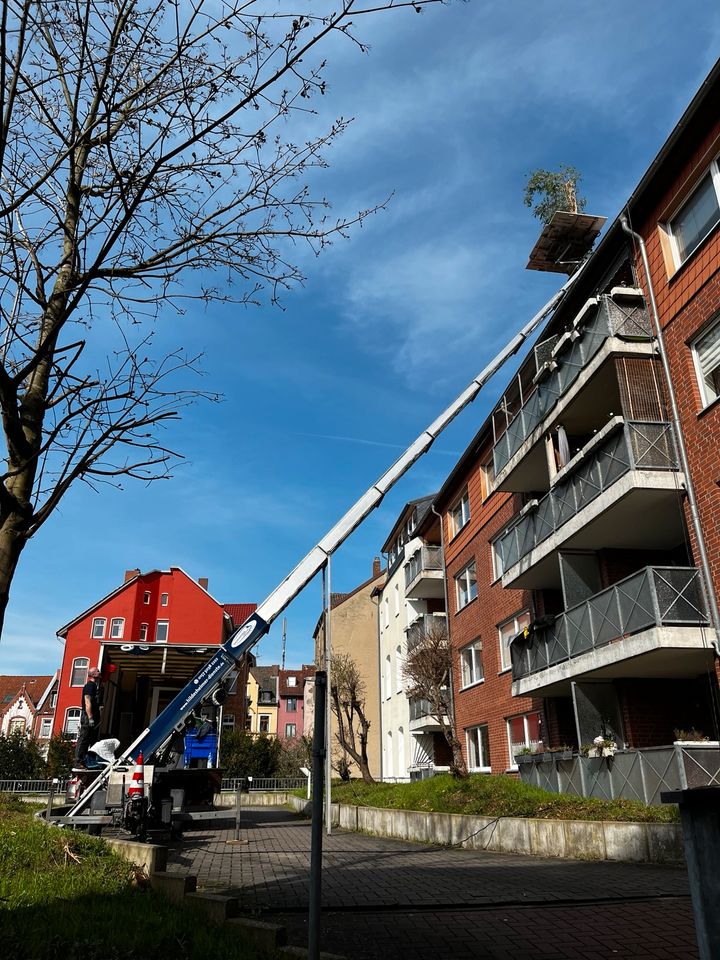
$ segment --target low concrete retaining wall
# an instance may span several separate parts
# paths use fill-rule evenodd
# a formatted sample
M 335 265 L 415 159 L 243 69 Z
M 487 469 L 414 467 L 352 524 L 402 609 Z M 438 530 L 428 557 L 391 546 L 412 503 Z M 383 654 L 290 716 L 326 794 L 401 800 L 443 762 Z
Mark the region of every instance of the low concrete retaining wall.
M 116 852 L 131 863 L 146 870 L 150 874 L 166 870 L 168 849 L 164 846 L 121 839 L 103 838 L 107 844 Z
M 242 808 L 273 806 L 282 806 L 286 804 L 289 796 L 286 792 L 271 792 L 258 792 L 242 793 Z M 234 809 L 236 805 L 236 792 L 226 791 L 216 796 L 215 803 L 215 807 L 224 808 L 230 807 Z
M 531 819 L 527 818 L 497 818 L 376 808 L 332 803 L 331 821 L 338 826 L 375 835 L 444 846 L 452 846 L 506 853 L 526 854 L 547 857 L 592 860 L 613 860 L 637 862 L 678 863 L 684 860 L 680 824 L 635 823 Z M 287 802 L 297 812 L 310 816 L 310 803 L 289 794 Z

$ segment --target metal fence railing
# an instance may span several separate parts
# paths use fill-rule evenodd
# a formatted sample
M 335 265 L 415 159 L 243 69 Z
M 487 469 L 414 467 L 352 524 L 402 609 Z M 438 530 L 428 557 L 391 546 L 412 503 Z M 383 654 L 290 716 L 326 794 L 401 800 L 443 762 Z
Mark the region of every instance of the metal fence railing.
M 243 777 L 241 778 L 223 778 L 221 787 L 222 791 L 248 790 L 252 792 L 284 792 L 307 787 L 307 777 L 287 778 L 277 778 Z
M 412 554 L 404 569 L 406 590 L 418 576 L 425 571 L 438 571 L 442 569 L 442 547 L 423 544 Z
M 30 780 L 6 779 L 0 781 L 0 793 L 27 794 L 48 794 L 51 792 L 58 793 L 65 790 L 67 784 L 67 780 L 58 780 L 54 784 L 52 780 Z
M 526 636 L 521 634 L 512 640 L 511 651 L 513 680 L 517 680 L 608 644 L 622 637 L 630 636 L 653 626 L 706 626 L 709 622 L 705 609 L 699 571 L 690 567 L 645 567 L 635 573 L 567 610 L 548 625 L 534 630 Z
M 703 786 L 720 786 L 720 745 L 716 742 L 676 742 L 675 744 L 639 750 L 623 750 L 608 758 L 593 758 L 576 756 L 567 760 L 545 760 L 533 758 L 533 762 L 519 763 L 519 770 L 522 781 L 552 792 L 602 799 L 631 799 L 654 805 L 661 804 L 661 793 Z

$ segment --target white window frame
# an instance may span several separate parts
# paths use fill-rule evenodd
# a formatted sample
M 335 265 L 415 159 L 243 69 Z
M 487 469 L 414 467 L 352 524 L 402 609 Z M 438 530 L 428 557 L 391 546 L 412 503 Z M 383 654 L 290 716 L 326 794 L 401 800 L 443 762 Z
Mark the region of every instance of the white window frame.
M 387 654 L 385 662 L 385 699 L 389 699 L 392 695 L 392 667 L 390 654 Z
M 87 681 L 89 666 L 89 658 L 85 657 L 74 658 L 72 663 L 69 686 L 75 688 L 84 686 Z M 74 680 L 76 670 L 84 670 L 84 679 L 80 682 L 73 682 Z M 80 665 L 84 663 L 84 667 Z
M 515 748 L 518 744 L 513 744 L 511 733 L 511 722 L 520 718 L 523 720 L 524 740 L 523 746 L 534 750 L 538 745 L 539 741 L 532 741 L 529 734 L 528 721 L 528 716 L 538 716 L 540 727 L 542 720 L 541 712 L 536 710 L 520 715 L 515 715 L 506 719 L 506 732 L 508 744 L 508 753 L 510 764 L 509 769 L 514 770 L 518 769 L 515 759 Z
M 96 617 L 92 619 L 91 632 L 91 638 L 96 639 L 104 639 L 107 622 L 107 618 L 103 617 Z
M 291 712 L 296 713 L 298 708 L 298 696 L 290 696 L 286 698 L 286 703 L 285 708 L 287 713 Z M 290 705 L 290 700 L 294 701 L 294 705 L 292 708 Z
M 38 735 L 40 739 L 50 739 L 52 732 L 53 717 L 42 717 L 40 723 L 40 727 Z
M 403 692 L 403 680 L 404 676 L 402 648 L 401 645 L 397 645 L 395 651 L 396 683 L 395 692 L 399 694 Z
M 141 642 L 147 641 L 149 625 L 148 623 L 141 623 L 139 630 L 139 638 Z
M 720 168 L 717 159 L 711 162 L 707 170 L 703 171 L 691 193 L 685 198 L 665 224 L 663 228 L 669 240 L 674 269 L 677 270 L 693 256 L 712 232 L 720 225 Z M 718 208 L 718 217 L 708 230 L 683 257 L 680 252 L 676 234 L 673 225 L 680 215 L 688 206 L 696 195 L 708 176 L 715 193 L 715 197 Z
M 63 726 L 63 732 L 72 740 L 77 740 L 79 733 L 81 714 L 81 709 L 77 707 L 66 708 Z
M 471 516 L 468 489 L 466 488 L 449 511 L 451 531 L 451 536 L 454 537 L 465 527 L 470 520 Z
M 504 570 L 504 562 L 499 548 L 499 544 L 502 537 L 507 531 L 503 531 L 501 535 L 492 540 L 490 543 L 493 574 L 493 583 L 502 577 Z
M 228 714 L 223 711 L 222 726 L 223 731 L 231 731 L 235 729 L 236 720 L 234 714 Z
M 716 332 L 720 342 L 720 314 L 715 316 L 711 322 L 706 324 L 690 344 L 696 375 L 700 391 L 703 409 L 712 404 L 720 397 L 720 390 L 711 396 L 712 389 L 707 382 L 703 373 L 703 366 L 699 346 L 711 333 Z M 720 357 L 717 365 L 711 369 L 710 373 L 717 371 L 720 377 Z
M 271 715 L 265 714 L 258 714 L 258 733 L 270 733 L 270 727 Z M 266 729 L 262 729 L 265 723 Z
M 472 559 L 458 574 L 454 576 L 456 596 L 456 607 L 458 611 L 465 608 L 470 603 L 477 598 L 478 593 L 477 580 L 477 567 L 476 560 Z M 475 576 L 474 580 L 475 586 L 475 595 L 470 597 L 472 581 L 468 575 L 473 567 Z M 467 597 L 463 603 L 461 593 L 461 585 L 464 580 Z
M 8 735 L 11 736 L 15 733 L 18 733 L 24 735 L 26 731 L 26 718 L 22 716 L 17 716 L 9 719 L 8 730 Z
M 57 705 L 58 696 L 58 692 L 54 691 L 51 695 L 50 704 L 50 709 L 55 709 Z
M 124 635 L 125 618 L 112 618 L 110 622 L 110 630 L 109 639 L 122 639 Z
M 400 613 L 399 583 L 396 583 L 394 589 L 394 598 L 395 616 L 398 617 Z
M 285 724 L 285 739 L 293 739 L 297 737 L 297 723 L 287 722 Z M 289 727 L 292 727 L 292 733 L 287 732 Z
M 484 682 L 484 672 L 482 658 L 482 640 L 479 638 L 462 648 L 460 652 L 461 682 L 462 681 L 461 689 L 467 689 L 480 683 Z M 466 683 L 466 664 L 471 679 Z
M 514 632 L 510 635 L 510 639 L 515 637 L 531 622 L 532 618 L 531 611 L 526 608 L 518 612 L 498 625 L 498 638 L 500 657 L 501 673 L 511 669 L 512 664 L 509 643 L 505 644 L 503 637 L 503 630 L 508 627 L 512 627 Z M 527 618 L 527 624 L 521 624 L 522 618 Z
M 151 600 L 151 592 L 149 591 L 144 591 L 143 598 L 143 604 L 145 605 L 149 605 Z
M 169 603 L 169 593 L 161 593 L 160 600 L 160 605 L 163 607 L 167 607 Z
M 472 772 L 482 772 L 487 773 L 491 771 L 490 753 L 489 744 L 489 725 L 486 723 L 476 725 L 465 730 L 466 738 L 466 745 L 468 761 L 468 769 Z M 482 742 L 482 736 L 480 733 L 483 729 L 488 732 L 486 736 L 488 748 L 486 757 Z M 476 756 L 480 763 L 475 763 Z
M 169 635 L 169 629 L 170 621 L 166 619 L 156 621 L 155 642 L 159 644 L 167 644 Z M 159 634 L 161 625 L 164 625 L 165 629 L 165 635 L 163 639 L 159 639 Z
M 289 687 L 295 687 L 297 684 L 297 677 L 293 676 L 289 676 L 286 680 L 286 685 Z

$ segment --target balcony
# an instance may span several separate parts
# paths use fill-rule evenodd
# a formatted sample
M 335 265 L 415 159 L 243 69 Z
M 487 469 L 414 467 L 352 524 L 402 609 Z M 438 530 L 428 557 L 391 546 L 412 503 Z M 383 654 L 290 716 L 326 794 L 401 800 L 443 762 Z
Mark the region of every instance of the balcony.
M 712 660 L 711 638 L 702 634 L 708 625 L 699 572 L 696 568 L 674 567 L 647 567 L 567 610 L 550 624 L 518 636 L 511 643 L 513 695 L 560 695 L 569 693 L 571 679 L 610 679 L 620 677 L 692 677 L 700 673 Z
M 410 652 L 420 642 L 425 638 L 430 631 L 440 630 L 447 634 L 447 617 L 445 613 L 436 613 L 432 614 L 423 614 L 410 623 L 406 629 L 407 639 L 407 651 Z
M 414 734 L 441 732 L 443 729 L 443 724 L 438 721 L 437 717 L 432 715 L 433 713 L 431 705 L 427 700 L 420 698 L 412 698 L 409 702 L 409 731 Z
M 502 563 L 504 587 L 540 589 L 560 585 L 556 552 L 559 548 L 593 550 L 608 548 L 666 549 L 682 541 L 683 532 L 681 511 L 678 507 L 681 483 L 671 427 L 668 422 L 626 421 L 616 416 L 563 469 L 548 493 L 540 500 L 533 500 L 524 507 L 517 522 L 494 544 L 496 558 Z
M 632 341 L 649 341 L 652 335 L 649 318 L 642 299 L 637 291 L 619 290 L 610 295 L 590 299 L 568 330 L 542 353 L 536 352 L 538 371 L 533 383 L 535 388 L 527 398 L 520 398 L 520 408 L 507 422 L 504 432 L 496 441 L 493 451 L 495 477 L 503 481 L 500 475 L 524 443 L 553 410 L 561 399 L 571 388 L 602 347 L 606 340 L 611 337 Z
M 407 599 L 418 600 L 444 597 L 444 577 L 441 547 L 422 544 L 411 556 L 405 566 L 405 595 Z

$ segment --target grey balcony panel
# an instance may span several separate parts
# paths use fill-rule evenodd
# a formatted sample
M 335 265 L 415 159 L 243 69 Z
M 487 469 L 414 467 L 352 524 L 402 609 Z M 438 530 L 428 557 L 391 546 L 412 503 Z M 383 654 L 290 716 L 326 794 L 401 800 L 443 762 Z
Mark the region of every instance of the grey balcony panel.
M 677 624 L 696 623 L 705 619 L 705 605 L 699 571 L 691 580 L 683 577 L 684 570 L 676 568 L 655 568 L 652 572 L 660 616 L 664 622 Z
M 631 446 L 634 463 L 639 469 L 672 469 L 677 460 L 671 425 L 667 423 L 642 422 L 633 424 L 630 434 Z
M 653 627 L 680 625 L 696 625 L 701 628 L 709 624 L 700 587 L 699 571 L 695 568 L 665 567 L 647 567 L 565 611 L 551 624 L 531 632 L 528 636 L 520 635 L 511 642 L 512 680 L 518 680 L 568 660 L 572 660 L 598 648 Z
M 624 300 L 607 298 L 604 304 L 611 333 L 616 336 L 643 339 L 649 339 L 652 335 L 652 330 L 649 315 L 643 303 L 637 300 Z
M 546 379 L 542 380 L 507 426 L 506 431 L 496 442 L 493 452 L 495 472 L 497 476 L 531 433 L 553 408 L 561 397 L 569 390 L 580 374 L 601 348 L 608 337 L 614 336 L 645 340 L 651 338 L 651 329 L 648 315 L 642 301 L 616 301 L 607 296 L 602 296 L 598 306 L 589 312 L 577 332 L 579 337 L 557 353 L 553 359 L 557 366 Z
M 654 592 L 648 578 L 648 567 L 644 570 L 620 583 L 613 590 L 618 602 L 620 614 L 619 631 L 615 636 L 634 633 L 646 628 L 654 624 L 663 622 L 662 618 L 658 617 L 654 602 Z
M 434 572 L 442 570 L 442 551 L 441 547 L 426 544 L 422 544 L 412 555 L 404 567 L 406 591 L 414 581 L 424 573 L 430 571 Z

